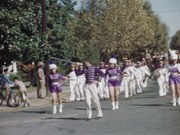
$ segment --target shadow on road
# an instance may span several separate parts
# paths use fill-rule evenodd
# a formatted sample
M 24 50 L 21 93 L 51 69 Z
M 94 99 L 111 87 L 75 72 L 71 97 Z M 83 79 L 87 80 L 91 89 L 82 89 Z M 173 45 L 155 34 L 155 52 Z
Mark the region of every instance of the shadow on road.
M 130 106 L 144 106 L 142 107 L 147 106 L 147 107 L 151 106 L 153 107 L 154 106 L 172 106 L 169 104 L 130 104 Z
M 46 111 L 21 111 L 19 112 L 26 113 L 33 113 L 42 114 L 49 113 Z
M 75 110 L 86 110 L 86 108 L 75 108 Z M 102 106 L 102 110 L 113 110 L 109 108 L 103 108 Z M 97 110 L 94 108 L 92 108 L 92 110 Z
M 158 96 L 150 96 L 146 95 L 148 96 L 137 96 L 133 98 L 138 98 L 136 99 L 141 98 L 158 98 Z
M 51 120 L 56 119 L 69 120 L 84 120 L 84 121 L 88 119 L 86 118 L 78 118 L 72 117 L 60 118 L 48 117 L 50 118 L 44 118 L 49 120 L 53 119 Z

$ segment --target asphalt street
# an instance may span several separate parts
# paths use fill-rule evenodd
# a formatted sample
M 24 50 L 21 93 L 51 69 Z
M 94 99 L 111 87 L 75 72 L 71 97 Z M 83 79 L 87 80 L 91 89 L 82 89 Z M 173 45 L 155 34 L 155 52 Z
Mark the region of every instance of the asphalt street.
M 109 100 L 100 101 L 103 109 L 104 117 L 100 119 L 96 119 L 96 111 L 97 110 L 93 109 L 93 119 L 89 121 L 86 120 L 86 108 L 85 101 L 80 102 L 68 103 L 63 104 L 64 108 L 63 113 L 59 113 L 55 115 L 51 114 L 52 106 L 46 106 L 25 108 L 25 109 L 19 111 L 9 112 L 0 112 L 0 135 L 180 135 L 180 106 L 174 107 L 172 106 L 170 92 L 168 96 L 162 98 L 158 96 L 158 87 L 156 81 L 150 81 L 147 88 L 143 92 L 143 93 L 135 96 L 131 99 L 125 100 L 121 94 L 119 101 L 120 105 L 120 109 L 115 111 L 111 110 L 111 104 Z

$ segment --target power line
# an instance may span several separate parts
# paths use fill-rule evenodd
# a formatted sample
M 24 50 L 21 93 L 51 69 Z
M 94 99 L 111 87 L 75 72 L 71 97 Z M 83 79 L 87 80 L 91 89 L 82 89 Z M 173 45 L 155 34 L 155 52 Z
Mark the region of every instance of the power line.
M 164 11 L 160 11 L 154 10 L 154 11 L 159 13 L 163 13 L 176 12 L 180 12 L 180 10 L 174 10 Z
M 180 7 L 180 3 L 178 4 L 177 4 L 173 6 L 160 6 L 158 7 L 152 6 L 153 8 L 157 9 L 161 8 L 159 9 L 172 8 L 180 8 L 179 5 Z

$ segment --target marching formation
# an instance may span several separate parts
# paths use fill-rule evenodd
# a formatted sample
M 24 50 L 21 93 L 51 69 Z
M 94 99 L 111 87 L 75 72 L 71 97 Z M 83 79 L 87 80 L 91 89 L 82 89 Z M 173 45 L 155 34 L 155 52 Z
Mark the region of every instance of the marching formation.
M 162 97 L 166 96 L 168 92 L 172 92 L 172 105 L 175 106 L 180 105 L 180 64 L 177 63 L 178 57 L 176 50 L 169 50 L 169 60 L 165 57 L 154 56 L 153 62 L 148 55 L 147 54 L 146 60 L 142 58 L 140 61 L 134 61 L 126 59 L 123 63 L 119 64 L 115 56 L 112 56 L 107 63 L 103 61 L 100 62 L 98 66 L 94 66 L 89 59 L 85 59 L 82 63 L 79 62 L 75 63 L 71 63 L 68 70 L 64 76 L 58 72 L 58 67 L 54 63 L 49 65 L 50 74 L 49 75 L 49 89 L 52 96 L 52 105 L 53 103 L 52 113 L 54 114 L 63 112 L 63 107 L 62 103 L 61 94 L 63 90 L 62 86 L 65 81 L 69 81 L 70 95 L 69 99 L 71 102 L 78 101 L 86 101 L 87 117 L 89 121 L 92 117 L 92 109 L 91 105 L 93 100 L 95 104 L 97 112 L 97 118 L 103 117 L 103 112 L 101 106 L 101 100 L 110 100 L 112 110 L 119 110 L 119 96 L 120 94 L 124 95 L 124 98 L 127 99 L 131 98 L 137 94 L 142 93 L 147 86 L 148 79 L 156 79 L 159 87 L 159 96 Z M 1 74 L 0 79 L 1 84 L 6 87 L 6 98 L 8 98 L 8 94 L 11 86 L 15 84 L 19 87 L 19 90 L 25 93 L 23 97 L 24 97 L 25 103 L 27 103 L 29 107 L 30 105 L 26 91 L 28 91 L 23 83 L 16 78 L 15 77 L 14 82 L 10 81 L 5 69 L 3 74 Z M 42 97 L 42 92 L 45 86 L 45 77 L 44 72 L 42 68 L 43 64 L 38 64 L 38 77 L 39 81 L 38 94 L 41 99 Z M 149 61 L 154 63 L 153 68 Z
M 134 95 L 142 93 L 144 88 L 146 88 L 148 79 L 156 79 L 158 83 L 159 87 L 159 96 L 161 97 L 166 96 L 169 89 L 172 91 L 173 102 L 173 106 L 180 105 L 180 85 L 179 87 L 180 81 L 180 67 L 177 63 L 177 55 L 174 51 L 170 51 L 170 62 L 168 65 L 163 59 L 159 59 L 156 66 L 157 68 L 152 72 L 147 65 L 145 61 L 141 61 L 133 62 L 130 60 L 125 60 L 124 63 L 119 66 L 115 57 L 110 58 L 108 64 L 102 61 L 100 63 L 97 67 L 92 65 L 89 59 L 84 60 L 83 63 L 79 63 L 71 64 L 66 76 L 62 77 L 60 74 L 61 81 L 69 80 L 70 90 L 70 102 L 77 101 L 86 100 L 87 110 L 87 117 L 89 121 L 92 117 L 91 101 L 92 103 L 92 100 L 95 104 L 97 112 L 97 118 L 103 117 L 103 114 L 100 101 L 104 99 L 109 99 L 112 105 L 111 107 L 113 111 L 119 109 L 119 102 L 118 100 L 120 93 L 124 93 L 124 98 L 127 99 L 132 98 Z M 54 115 L 56 112 L 56 107 L 54 103 L 53 112 Z M 50 91 L 53 93 L 59 93 L 62 91 Z M 53 64 L 49 66 L 52 69 Z M 59 106 L 62 106 L 61 102 Z M 58 67 L 54 67 L 55 69 Z M 62 112 L 62 110 L 58 112 Z

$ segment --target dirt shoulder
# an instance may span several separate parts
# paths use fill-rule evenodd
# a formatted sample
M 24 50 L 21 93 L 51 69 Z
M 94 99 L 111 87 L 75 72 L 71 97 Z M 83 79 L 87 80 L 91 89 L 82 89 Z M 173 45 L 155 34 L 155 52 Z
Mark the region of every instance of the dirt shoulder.
M 51 100 L 52 102 L 52 98 L 51 96 L 43 98 L 44 99 L 38 99 L 37 96 L 36 87 L 30 87 L 32 88 L 28 88 L 28 94 L 27 92 L 30 102 L 30 108 L 35 107 L 49 105 L 53 104 L 52 103 Z M 2 105 L 0 105 L 0 112 L 12 111 L 16 111 L 21 110 L 29 108 L 27 107 L 24 108 L 20 106 L 18 107 L 14 107 L 8 106 L 6 105 L 6 101 L 4 100 Z M 63 89 L 65 89 L 62 93 L 62 97 L 63 103 L 65 103 L 69 102 L 69 99 L 70 93 L 67 86 Z

